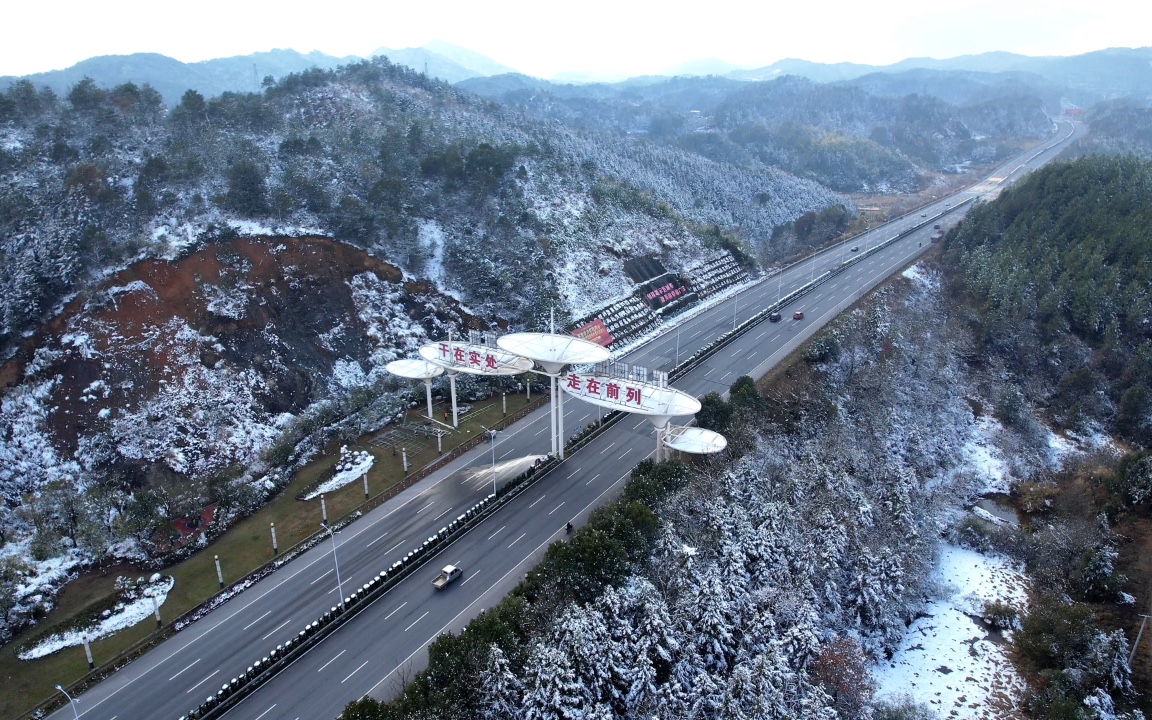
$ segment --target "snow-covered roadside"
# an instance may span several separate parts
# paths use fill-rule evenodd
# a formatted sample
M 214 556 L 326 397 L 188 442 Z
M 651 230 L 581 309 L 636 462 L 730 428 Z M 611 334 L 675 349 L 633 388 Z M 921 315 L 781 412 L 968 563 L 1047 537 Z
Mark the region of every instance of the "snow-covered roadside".
M 943 544 L 939 563 L 932 577 L 945 592 L 925 607 L 925 615 L 914 622 L 891 660 L 880 663 L 873 669 L 878 699 L 910 696 L 915 702 L 934 708 L 942 717 L 982 719 L 1016 717 L 1013 708 L 1025 686 L 1008 658 L 1008 646 L 993 635 L 980 619 L 985 603 L 1000 602 L 1024 609 L 1026 580 L 1022 572 L 1003 559 L 989 557 L 971 550 Z
M 374 458 L 368 451 L 348 451 L 347 446 L 342 446 L 341 451 L 341 458 L 336 467 L 333 477 L 323 483 L 306 495 L 305 499 L 310 500 L 322 494 L 334 491 L 351 483 L 360 478 L 370 470 L 374 463 Z
M 85 635 L 90 641 L 111 635 L 123 629 L 131 627 L 153 615 L 154 611 L 153 598 L 157 607 L 162 606 L 175 583 L 172 577 L 160 577 L 153 580 L 132 594 L 138 595 L 133 600 L 119 604 L 97 623 L 84 629 L 70 631 L 51 635 L 33 647 L 18 654 L 20 660 L 30 660 L 46 656 L 64 648 L 83 644 Z

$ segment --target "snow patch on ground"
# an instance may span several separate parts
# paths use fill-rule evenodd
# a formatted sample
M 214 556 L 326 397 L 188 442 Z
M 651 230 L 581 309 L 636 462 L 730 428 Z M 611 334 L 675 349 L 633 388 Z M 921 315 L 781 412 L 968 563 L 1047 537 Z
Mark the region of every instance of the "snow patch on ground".
M 939 288 L 939 279 L 926 271 L 917 263 L 905 269 L 900 275 L 927 289 L 934 290 Z
M 962 466 L 976 474 L 984 483 L 984 494 L 993 493 L 1009 494 L 1012 484 L 1007 464 L 995 441 L 996 435 L 1002 431 L 1003 427 L 999 421 L 989 416 L 982 416 L 976 420 L 968 440 L 961 449 Z
M 147 585 L 137 597 L 129 602 L 118 604 L 115 610 L 95 624 L 84 629 L 53 634 L 32 648 L 17 655 L 22 660 L 30 660 L 46 656 L 64 648 L 81 645 L 85 636 L 91 641 L 111 635 L 123 629 L 131 627 L 153 615 L 154 611 L 153 602 L 154 597 L 156 606 L 162 606 L 175 583 L 172 577 L 166 577 Z
M 979 720 L 1015 717 L 1013 709 L 1025 686 L 1010 662 L 1008 645 L 992 635 L 979 619 L 986 602 L 998 601 L 1024 609 L 1026 579 L 1022 572 L 1003 559 L 988 557 L 971 550 L 944 544 L 933 580 L 952 591 L 950 595 L 930 602 L 924 610 L 925 615 L 914 622 L 893 657 L 873 668 L 878 699 L 911 696 L 914 701 L 931 707 L 942 717 Z
M 347 446 L 342 446 L 341 451 L 341 459 L 336 466 L 336 471 L 331 479 L 321 484 L 314 490 L 305 496 L 306 501 L 322 495 L 345 486 L 359 479 L 369 471 L 374 463 L 374 457 L 366 451 L 357 451 L 349 452 Z

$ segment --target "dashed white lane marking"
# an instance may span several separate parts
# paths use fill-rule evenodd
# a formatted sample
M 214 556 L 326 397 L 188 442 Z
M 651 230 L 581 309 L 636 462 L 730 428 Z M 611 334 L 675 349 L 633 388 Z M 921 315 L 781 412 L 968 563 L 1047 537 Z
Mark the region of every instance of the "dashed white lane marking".
M 322 671 L 347 651 L 347 649 L 342 649 L 337 655 L 332 658 L 317 670 L 318 673 Z

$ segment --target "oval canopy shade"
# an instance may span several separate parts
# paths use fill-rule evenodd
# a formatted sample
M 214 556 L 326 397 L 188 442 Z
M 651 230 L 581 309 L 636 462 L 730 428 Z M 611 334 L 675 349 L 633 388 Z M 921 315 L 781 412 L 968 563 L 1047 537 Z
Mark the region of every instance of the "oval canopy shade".
M 598 344 L 568 335 L 522 332 L 509 334 L 497 338 L 498 346 L 510 353 L 537 361 L 549 375 L 556 373 L 565 365 L 576 364 L 591 364 L 607 361 L 611 356 L 610 352 Z
M 532 369 L 534 363 L 530 360 L 496 348 L 463 342 L 446 341 L 426 344 L 419 349 L 421 357 L 451 372 L 460 372 L 478 375 L 497 376 L 521 374 Z
M 407 358 L 390 362 L 386 365 L 386 369 L 389 373 L 403 378 L 424 380 L 433 378 L 443 374 L 444 370 L 442 366 L 430 362 L 422 358 Z
M 703 428 L 674 426 L 667 429 L 665 433 L 664 442 L 665 446 L 672 449 L 693 454 L 708 454 L 720 452 L 727 446 L 727 440 L 723 435 Z

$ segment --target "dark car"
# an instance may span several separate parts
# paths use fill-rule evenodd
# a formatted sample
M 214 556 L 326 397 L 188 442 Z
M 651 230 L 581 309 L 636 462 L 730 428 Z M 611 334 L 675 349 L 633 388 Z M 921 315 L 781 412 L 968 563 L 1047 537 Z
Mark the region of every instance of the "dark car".
M 859 250 L 859 246 L 853 246 L 850 248 L 851 252 L 858 252 Z
M 796 311 L 793 315 L 793 319 L 796 320 L 800 320 L 804 319 L 804 312 L 802 311 Z
M 769 316 L 770 322 L 777 322 L 781 321 L 781 314 L 778 312 L 772 312 Z

